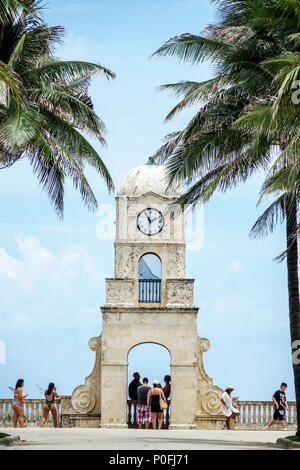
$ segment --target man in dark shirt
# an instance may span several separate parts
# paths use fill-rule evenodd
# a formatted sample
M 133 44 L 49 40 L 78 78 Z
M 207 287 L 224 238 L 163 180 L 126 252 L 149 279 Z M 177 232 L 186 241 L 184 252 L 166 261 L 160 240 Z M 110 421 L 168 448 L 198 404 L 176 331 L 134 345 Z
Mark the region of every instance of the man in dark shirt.
M 129 385 L 128 393 L 131 400 L 138 400 L 137 388 L 141 385 L 140 380 L 140 374 L 137 372 L 136 371 L 133 375 L 134 378 Z
M 288 407 L 285 391 L 287 387 L 287 383 L 282 383 L 279 390 L 277 390 L 274 394 L 272 398 L 272 400 L 274 404 L 274 412 L 273 419 L 266 425 L 264 429 L 267 430 L 277 421 L 279 420 L 281 423 L 283 430 L 287 430 L 286 424 L 285 411 Z
M 138 397 L 137 412 L 137 422 L 140 430 L 142 428 L 143 420 L 144 420 L 145 425 L 145 429 L 148 429 L 150 424 L 152 420 L 152 416 L 150 406 L 147 405 L 147 401 L 148 393 L 151 388 L 149 384 L 148 378 L 144 378 L 143 381 L 143 385 L 139 386 L 137 390 Z

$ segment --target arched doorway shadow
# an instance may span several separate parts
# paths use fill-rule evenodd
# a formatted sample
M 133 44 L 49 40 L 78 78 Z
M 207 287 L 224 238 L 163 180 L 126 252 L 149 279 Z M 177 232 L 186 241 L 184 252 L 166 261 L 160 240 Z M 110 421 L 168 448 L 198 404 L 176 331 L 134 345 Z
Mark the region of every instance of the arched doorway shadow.
M 167 384 L 164 380 L 165 376 L 171 377 L 171 355 L 169 350 L 164 345 L 153 342 L 144 342 L 134 345 L 128 352 L 128 379 L 127 394 L 129 391 L 129 386 L 132 381 L 134 381 L 134 374 L 139 373 L 141 384 L 144 378 L 148 378 L 150 388 L 152 385 L 154 380 L 158 380 L 163 389 Z M 127 423 L 129 428 L 138 428 L 137 415 L 137 399 L 129 396 L 128 393 L 127 402 Z M 170 419 L 170 395 L 168 398 L 168 409 L 164 411 L 164 417 L 163 428 L 165 429 L 169 427 Z M 149 428 L 152 428 L 151 423 Z

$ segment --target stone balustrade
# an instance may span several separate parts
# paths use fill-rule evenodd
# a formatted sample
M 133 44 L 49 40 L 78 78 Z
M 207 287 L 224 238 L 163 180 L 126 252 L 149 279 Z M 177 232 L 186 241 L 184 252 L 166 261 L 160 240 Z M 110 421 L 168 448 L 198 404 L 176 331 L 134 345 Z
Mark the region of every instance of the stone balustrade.
M 24 399 L 24 414 L 25 426 L 39 426 L 41 422 L 43 415 L 43 408 L 45 403 L 45 399 Z M 14 399 L 0 399 L 0 427 L 13 427 L 13 418 L 14 412 L 12 404 Z M 51 412 L 44 426 L 47 427 L 53 427 Z M 56 404 L 58 415 L 58 422 L 60 422 L 60 399 L 56 400 Z
M 127 423 L 129 428 L 138 428 L 138 424 L 137 423 L 136 418 L 137 400 L 127 400 Z M 164 429 L 168 429 L 170 421 L 170 400 L 166 400 L 169 406 L 164 412 L 164 418 L 162 428 Z M 151 429 L 152 425 L 150 425 Z
M 274 405 L 272 401 L 241 401 L 237 400 L 237 406 L 240 411 L 240 415 L 236 421 L 235 429 L 247 429 L 256 430 L 263 429 L 261 428 L 272 419 L 274 411 Z M 297 424 L 296 417 L 296 402 L 288 402 L 289 408 L 286 412 L 286 420 L 288 429 L 292 430 L 296 429 Z M 281 428 L 280 423 L 277 423 L 271 428 L 275 430 Z
M 273 402 L 269 401 L 241 401 L 237 400 L 236 404 L 241 413 L 236 422 L 235 429 L 240 430 L 260 430 L 272 418 L 274 410 Z M 44 399 L 24 399 L 24 414 L 26 426 L 39 426 L 41 422 L 43 413 Z M 0 427 L 13 427 L 13 414 L 12 399 L 0 399 Z M 132 428 L 137 427 L 136 418 L 136 413 L 137 401 L 127 400 L 127 419 L 128 427 Z M 288 429 L 292 431 L 296 429 L 296 402 L 289 402 L 289 409 L 286 413 L 287 423 Z M 163 428 L 168 428 L 170 422 L 171 406 L 171 402 L 168 401 L 169 408 L 164 413 L 164 419 Z M 59 398 L 56 402 L 58 417 L 58 423 L 61 424 L 61 401 Z M 44 427 L 53 427 L 52 418 L 50 413 L 47 421 Z M 279 424 L 275 424 L 273 430 L 280 429 Z

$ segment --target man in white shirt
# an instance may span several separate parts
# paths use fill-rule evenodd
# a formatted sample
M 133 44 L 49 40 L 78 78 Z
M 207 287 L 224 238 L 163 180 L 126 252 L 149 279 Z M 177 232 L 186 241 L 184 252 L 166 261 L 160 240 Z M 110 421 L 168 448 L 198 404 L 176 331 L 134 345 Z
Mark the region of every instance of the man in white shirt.
M 220 400 L 222 404 L 222 410 L 227 419 L 226 420 L 226 425 L 228 430 L 230 430 L 230 419 L 240 415 L 240 414 L 239 410 L 235 407 L 234 406 L 233 407 L 231 394 L 234 389 L 234 387 L 230 385 L 229 385 L 224 392 L 221 397 Z

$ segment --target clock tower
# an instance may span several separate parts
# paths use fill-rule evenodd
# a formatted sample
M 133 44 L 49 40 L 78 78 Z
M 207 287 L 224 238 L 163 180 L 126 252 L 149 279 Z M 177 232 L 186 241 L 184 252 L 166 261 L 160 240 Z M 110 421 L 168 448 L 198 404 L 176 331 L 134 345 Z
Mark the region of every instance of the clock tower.
M 183 208 L 176 202 L 184 191 L 180 184 L 169 184 L 164 166 L 150 164 L 139 166 L 130 171 L 123 179 L 116 194 L 116 224 L 114 277 L 106 280 L 106 301 L 102 310 L 102 334 L 90 340 L 90 348 L 96 352 L 95 368 L 85 382 L 74 390 L 69 404 L 64 404 L 63 417 L 65 424 L 122 428 L 127 428 L 128 354 L 134 346 L 144 343 L 155 343 L 165 347 L 170 352 L 172 385 L 170 418 L 170 429 L 217 427 L 220 417 L 220 395 L 222 390 L 215 386 L 203 369 L 202 353 L 209 348 L 208 340 L 199 338 L 197 332 L 197 309 L 194 305 L 193 294 L 194 280 L 185 278 L 185 221 Z M 150 261 L 152 256 L 156 269 L 155 274 Z M 208 425 L 208 417 L 214 424 Z

